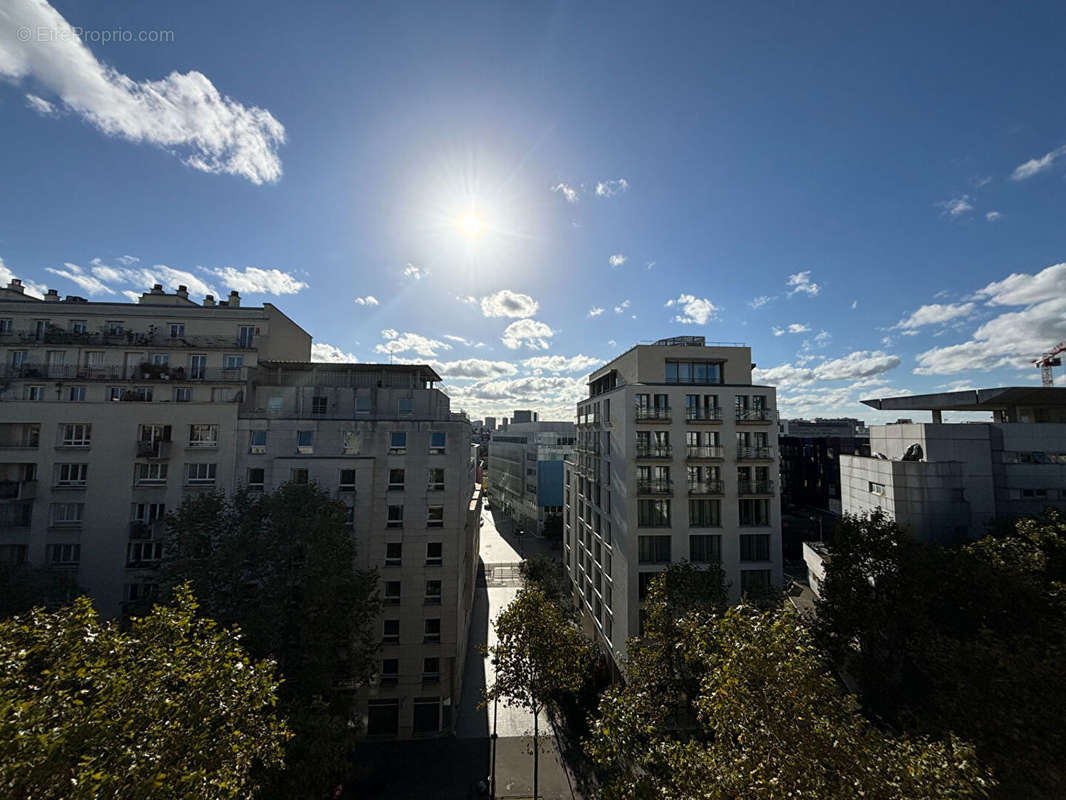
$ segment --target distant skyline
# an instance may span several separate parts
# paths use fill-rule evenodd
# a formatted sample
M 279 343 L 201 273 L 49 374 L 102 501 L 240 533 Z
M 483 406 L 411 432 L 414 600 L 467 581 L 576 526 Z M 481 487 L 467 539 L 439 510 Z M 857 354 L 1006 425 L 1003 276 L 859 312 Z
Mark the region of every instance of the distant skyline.
M 314 336 L 316 359 L 427 362 L 443 375 L 454 406 L 480 418 L 532 407 L 545 419 L 571 419 L 589 372 L 639 342 L 685 334 L 751 345 L 757 381 L 777 386 L 781 417 L 852 416 L 874 422 L 898 417 L 861 406 L 861 398 L 1002 385 L 1039 385 L 1034 359 L 1066 335 L 1066 107 L 1055 88 L 1066 84 L 1066 60 L 1058 40 L 1066 20 L 1062 3 L 821 4 L 395 3 L 186 3 L 178 5 L 5 0 L 0 11 L 0 278 L 98 300 L 134 298 L 153 283 L 188 286 L 193 297 L 239 290 L 246 303 L 273 302 Z

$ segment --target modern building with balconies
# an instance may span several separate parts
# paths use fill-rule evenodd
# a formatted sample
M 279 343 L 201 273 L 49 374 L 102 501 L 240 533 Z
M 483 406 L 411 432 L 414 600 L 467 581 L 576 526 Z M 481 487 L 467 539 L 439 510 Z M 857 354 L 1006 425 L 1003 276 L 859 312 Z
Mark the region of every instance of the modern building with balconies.
M 562 421 L 535 421 L 513 422 L 506 430 L 494 431 L 490 442 L 488 461 L 489 489 L 495 506 L 512 515 L 519 524 L 534 532 L 543 532 L 546 519 L 553 516 L 561 518 L 563 510 L 564 459 L 575 451 L 575 423 Z M 534 412 L 523 412 L 527 416 L 533 416 Z
M 589 375 L 589 395 L 577 405 L 577 450 L 567 463 L 564 523 L 564 557 L 578 606 L 582 609 L 587 632 L 600 640 L 618 662 L 624 659 L 626 639 L 640 631 L 641 607 L 649 581 L 672 562 L 722 566 L 732 599 L 781 583 L 782 574 L 778 472 L 776 395 L 773 387 L 752 385 L 750 348 L 738 344 L 706 344 L 703 337 L 680 337 L 634 347 Z

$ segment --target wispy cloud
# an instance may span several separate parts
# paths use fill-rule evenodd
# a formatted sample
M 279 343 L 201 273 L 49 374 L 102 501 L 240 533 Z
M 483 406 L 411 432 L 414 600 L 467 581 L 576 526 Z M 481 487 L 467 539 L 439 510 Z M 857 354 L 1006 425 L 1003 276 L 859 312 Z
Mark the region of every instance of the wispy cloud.
M 561 193 L 568 203 L 573 204 L 578 202 L 578 190 L 575 188 L 565 183 L 561 182 L 551 187 L 551 191 Z
M 600 359 L 580 354 L 571 357 L 567 357 L 559 355 L 539 356 L 528 358 L 522 361 L 522 365 L 530 369 L 552 372 L 584 372 L 604 362 Z
M 598 182 L 595 188 L 595 194 L 600 197 L 612 197 L 626 191 L 629 185 L 627 180 L 623 178 L 614 180 L 610 180 Z
M 749 302 L 749 306 L 753 309 L 758 309 L 775 300 L 777 297 L 763 295 L 754 298 Z
M 311 362 L 318 362 L 352 363 L 358 362 L 358 358 L 353 354 L 346 352 L 335 346 L 327 343 L 313 342 L 311 350 Z
M 786 286 L 790 287 L 788 292 L 789 296 L 799 293 L 804 293 L 810 296 L 817 296 L 820 291 L 820 286 L 811 280 L 811 271 L 808 270 L 789 275 Z
M 608 260 L 609 265 L 613 268 L 619 268 L 627 261 L 627 257 L 624 254 L 618 253 L 610 256 Z
M 379 302 L 376 297 L 370 295 L 363 297 L 356 297 L 354 300 L 355 303 L 362 306 L 378 306 Z
M 973 210 L 972 198 L 965 194 L 945 201 L 938 202 L 936 205 L 942 209 L 943 213 L 955 218 L 959 217 Z
M 421 280 L 429 274 L 428 271 L 409 262 L 405 267 L 403 271 L 403 276 L 417 280 Z
M 265 269 L 254 267 L 239 269 L 231 267 L 205 269 L 205 272 L 219 277 L 226 286 L 239 292 L 254 294 L 286 295 L 297 293 L 309 285 L 305 282 L 297 279 L 292 275 L 277 269 Z
M 1050 168 L 1057 159 L 1066 153 L 1066 144 L 1050 151 L 1041 157 L 1031 159 L 1017 166 L 1011 175 L 1011 179 L 1015 181 L 1020 181 L 1031 177 Z
M 629 298 L 616 305 L 613 310 L 617 314 L 622 314 L 629 308 L 631 304 Z
M 381 331 L 381 336 L 386 341 L 375 346 L 375 352 L 390 355 L 412 352 L 420 356 L 431 357 L 436 356 L 439 350 L 450 350 L 453 346 L 441 341 L 410 332 L 400 333 L 394 329 L 386 329 Z
M 992 222 L 998 221 L 1003 218 L 1003 214 L 998 211 L 994 210 L 986 213 L 985 217 L 987 221 Z
M 67 279 L 75 283 L 90 295 L 107 294 L 114 294 L 115 290 L 109 287 L 98 278 L 85 272 L 79 265 L 65 261 L 63 269 L 47 267 L 45 271 Z
M 52 116 L 58 113 L 53 104 L 34 94 L 26 94 L 25 97 L 27 102 L 27 106 L 33 110 L 44 116 Z
M 588 317 L 593 318 L 603 314 L 605 309 L 602 307 L 592 307 L 588 312 Z

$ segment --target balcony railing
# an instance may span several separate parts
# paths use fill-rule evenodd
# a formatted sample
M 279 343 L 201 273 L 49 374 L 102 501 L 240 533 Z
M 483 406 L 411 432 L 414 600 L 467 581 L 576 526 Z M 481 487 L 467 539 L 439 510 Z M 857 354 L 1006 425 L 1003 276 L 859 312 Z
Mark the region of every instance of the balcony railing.
M 155 440 L 157 441 L 136 441 L 136 451 L 137 457 L 153 459 L 165 459 L 170 457 L 171 441 Z
M 652 479 L 648 480 L 638 480 L 637 485 L 637 493 L 647 495 L 658 495 L 665 496 L 672 495 L 672 481 L 665 479 Z
M 773 481 L 767 480 L 760 480 L 756 481 L 748 480 L 740 480 L 738 487 L 738 493 L 742 495 L 765 494 L 773 494 L 774 490 L 774 485 Z
M 737 451 L 737 460 L 771 460 L 773 457 L 773 452 L 770 447 L 762 446 L 738 446 Z
M 724 459 L 724 449 L 721 445 L 701 446 L 695 446 L 689 445 L 686 450 L 687 459 Z
M 0 502 L 9 501 L 28 500 L 36 497 L 37 489 L 37 480 L 24 480 L 20 481 L 10 480 L 0 480 Z
M 599 456 L 601 453 L 601 445 L 597 442 L 591 442 L 587 443 L 579 444 L 575 449 L 580 453 Z
M 721 407 L 704 408 L 696 407 L 688 407 L 686 410 L 686 420 L 690 422 L 721 422 Z
M 718 495 L 723 494 L 724 488 L 722 480 L 706 480 L 704 481 L 690 481 L 688 484 L 688 493 L 691 495 Z
M 636 449 L 636 458 L 672 458 L 672 449 L 670 445 L 663 445 L 641 446 L 638 445 Z
M 255 347 L 255 338 L 249 340 L 236 336 L 192 336 L 170 337 L 167 330 L 143 332 L 127 331 L 111 333 L 104 331 L 75 333 L 52 326 L 42 334 L 38 334 L 34 331 L 18 331 L 4 339 L 25 343 L 52 344 L 83 346 L 119 346 L 123 347 L 134 346 L 156 347 L 161 349 L 170 348 L 186 348 L 199 349 L 214 348 L 247 350 Z
M 671 410 L 669 406 L 651 407 L 637 406 L 635 409 L 635 417 L 637 421 L 667 421 L 671 419 Z
M 172 382 L 245 382 L 248 368 L 202 368 L 193 370 L 182 367 L 167 367 L 145 371 L 141 366 L 127 367 L 120 365 L 88 366 L 33 364 L 24 364 L 18 367 L 9 365 L 0 367 L 0 377 L 11 379 L 41 379 L 115 382 L 134 381 L 141 383 Z
M 761 423 L 773 422 L 774 418 L 773 411 L 767 408 L 735 408 L 735 418 L 738 422 Z

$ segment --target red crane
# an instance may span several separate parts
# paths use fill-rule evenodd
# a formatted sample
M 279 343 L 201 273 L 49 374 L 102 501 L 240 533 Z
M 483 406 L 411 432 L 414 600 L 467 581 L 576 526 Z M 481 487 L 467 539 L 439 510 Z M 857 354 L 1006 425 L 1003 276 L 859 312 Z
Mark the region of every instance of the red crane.
M 1033 361 L 1033 364 L 1041 368 L 1042 378 L 1042 385 L 1045 387 L 1054 387 L 1052 369 L 1054 367 L 1061 366 L 1062 361 L 1058 354 L 1066 352 L 1066 342 L 1060 342 L 1042 355 L 1040 359 Z

